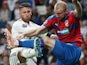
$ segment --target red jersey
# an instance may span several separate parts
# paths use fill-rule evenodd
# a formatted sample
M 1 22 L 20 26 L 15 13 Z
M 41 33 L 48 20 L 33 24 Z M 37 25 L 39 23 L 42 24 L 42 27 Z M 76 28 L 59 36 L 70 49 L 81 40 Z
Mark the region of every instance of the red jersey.
M 79 18 L 77 18 L 74 14 L 74 12 L 70 11 L 66 16 L 66 17 L 61 20 L 58 20 L 56 16 L 54 15 L 51 16 L 47 18 L 48 19 L 44 22 L 43 26 L 44 24 L 47 28 L 51 29 L 54 28 L 55 29 L 60 41 L 67 43 L 76 42 L 78 47 L 79 46 L 80 46 L 82 42 L 82 38 L 80 30 L 80 25 Z

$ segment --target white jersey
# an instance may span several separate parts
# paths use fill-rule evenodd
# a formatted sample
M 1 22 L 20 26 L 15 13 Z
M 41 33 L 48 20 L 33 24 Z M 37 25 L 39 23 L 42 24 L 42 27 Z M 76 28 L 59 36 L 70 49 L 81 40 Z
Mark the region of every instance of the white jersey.
M 29 24 L 25 22 L 21 19 L 20 19 L 18 20 L 17 21 L 13 23 L 12 30 L 12 35 L 15 39 L 19 34 L 21 34 L 25 32 L 33 29 L 38 27 L 40 26 L 30 21 L 29 20 Z M 22 49 L 24 47 L 20 48 L 16 47 L 18 48 L 14 48 L 11 50 L 12 54 L 11 55 L 17 50 L 17 51 Z M 32 59 L 28 59 L 29 61 L 28 60 L 28 65 L 35 65 L 35 63 L 30 63 L 33 62 Z M 27 40 L 25 38 L 21 40 Z M 28 36 L 27 39 L 29 39 Z
M 14 38 L 18 36 L 20 34 L 33 29 L 38 27 L 40 26 L 30 21 L 29 20 L 29 24 L 25 22 L 21 19 L 17 20 L 17 21 L 13 23 L 12 30 L 12 35 Z

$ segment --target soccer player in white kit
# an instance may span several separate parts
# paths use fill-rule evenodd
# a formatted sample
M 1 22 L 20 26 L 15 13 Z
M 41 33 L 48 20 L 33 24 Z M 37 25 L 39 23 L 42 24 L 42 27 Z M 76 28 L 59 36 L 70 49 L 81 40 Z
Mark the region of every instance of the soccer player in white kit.
M 19 8 L 19 15 L 20 15 L 20 19 L 13 23 L 13 26 L 12 26 L 12 36 L 13 36 L 13 38 L 16 38 L 19 34 L 21 34 L 27 31 L 39 27 L 40 26 L 30 21 L 31 15 L 33 14 L 31 13 L 31 9 L 28 3 L 22 3 Z M 29 64 L 29 65 L 36 65 L 36 63 L 35 63 L 37 59 L 35 56 L 36 56 L 36 53 L 34 49 L 31 49 L 31 48 L 16 47 L 16 48 L 11 49 L 11 53 L 10 53 L 10 65 L 26 65 L 26 64 Z M 19 51 L 22 51 L 21 56 L 24 56 L 25 58 L 28 58 L 28 62 L 26 63 L 26 62 L 20 63 L 20 62 L 17 56 Z M 31 39 L 31 37 L 26 37 L 24 39 L 21 39 L 22 42 L 23 40 L 28 40 Z M 29 58 L 29 57 L 32 57 L 32 58 Z M 31 51 L 33 51 L 31 52 Z M 33 59 L 35 59 L 33 60 Z M 34 38 L 34 37 L 33 37 Z M 33 53 L 32 53 L 33 52 Z M 34 60 L 35 60 L 35 61 Z M 33 62 L 34 61 L 34 62 Z

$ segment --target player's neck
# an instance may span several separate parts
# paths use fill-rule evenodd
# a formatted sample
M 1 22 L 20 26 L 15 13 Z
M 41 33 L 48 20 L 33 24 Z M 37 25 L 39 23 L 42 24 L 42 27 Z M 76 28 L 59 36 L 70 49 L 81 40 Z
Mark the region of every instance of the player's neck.
M 29 21 L 31 20 L 22 20 L 26 23 L 29 24 Z
M 30 20 L 26 21 L 25 20 L 25 24 L 26 22 L 28 25 Z

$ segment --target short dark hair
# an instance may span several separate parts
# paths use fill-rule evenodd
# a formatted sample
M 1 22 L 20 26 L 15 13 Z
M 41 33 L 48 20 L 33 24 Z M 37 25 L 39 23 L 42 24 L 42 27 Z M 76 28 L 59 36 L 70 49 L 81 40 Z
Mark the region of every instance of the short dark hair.
M 28 3 L 21 3 L 19 7 L 19 9 L 23 8 L 24 7 L 31 8 L 30 4 Z

